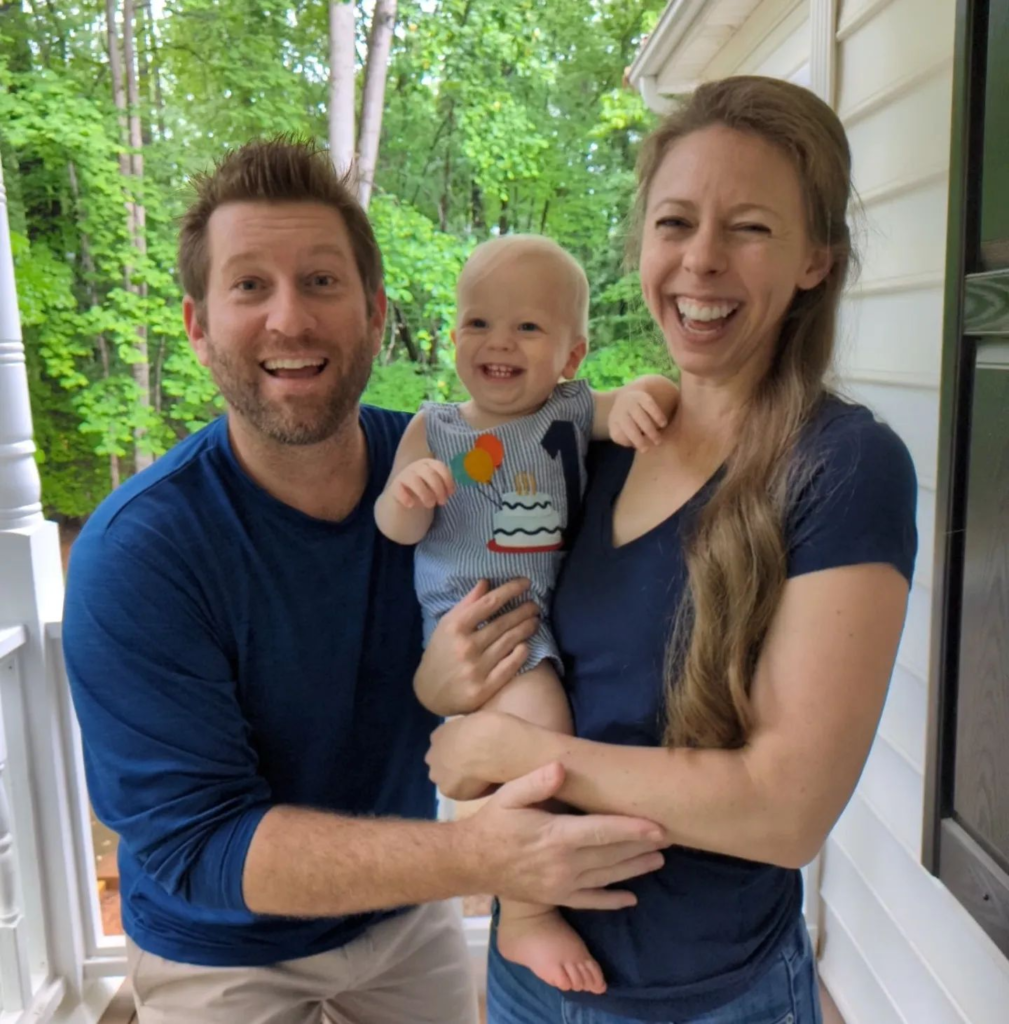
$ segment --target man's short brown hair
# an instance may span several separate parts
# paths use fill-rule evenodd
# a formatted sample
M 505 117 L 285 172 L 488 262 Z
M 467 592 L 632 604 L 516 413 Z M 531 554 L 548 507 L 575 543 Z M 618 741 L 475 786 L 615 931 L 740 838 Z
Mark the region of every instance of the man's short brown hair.
M 207 227 L 210 217 L 219 206 L 233 202 L 313 202 L 332 207 L 340 214 L 348 230 L 355 260 L 362 281 L 370 315 L 383 278 L 381 254 L 368 218 L 356 198 L 348 176 L 339 176 L 328 154 L 311 141 L 284 136 L 269 139 L 254 140 L 228 153 L 208 172 L 194 175 L 190 182 L 195 198 L 181 219 L 178 264 L 182 289 L 194 300 L 200 319 L 204 316 L 209 270 Z

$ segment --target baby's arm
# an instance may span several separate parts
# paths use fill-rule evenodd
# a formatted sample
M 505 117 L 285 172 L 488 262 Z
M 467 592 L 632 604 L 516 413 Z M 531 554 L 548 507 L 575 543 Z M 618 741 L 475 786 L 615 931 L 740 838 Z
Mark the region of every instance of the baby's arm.
M 428 446 L 422 411 L 412 419 L 401 439 L 389 479 L 375 506 L 375 520 L 380 531 L 391 540 L 406 545 L 418 543 L 430 529 L 436 506 L 444 505 L 456 488 L 449 467 L 433 457 Z
M 593 440 L 610 439 L 616 443 L 643 451 L 659 442 L 659 433 L 667 424 L 675 409 L 679 399 L 679 389 L 669 379 L 659 375 L 650 375 L 636 379 L 623 387 L 610 392 L 593 392 L 594 408 L 592 434 Z

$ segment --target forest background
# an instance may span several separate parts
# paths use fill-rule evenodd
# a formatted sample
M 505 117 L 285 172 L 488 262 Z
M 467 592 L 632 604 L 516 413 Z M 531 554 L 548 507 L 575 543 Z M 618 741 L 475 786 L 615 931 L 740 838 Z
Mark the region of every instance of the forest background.
M 186 177 L 209 166 L 224 150 L 253 138 L 288 133 L 327 144 L 338 167 L 353 166 L 384 256 L 390 311 L 385 340 L 364 400 L 391 408 L 414 410 L 426 398 L 460 398 L 450 343 L 456 275 L 472 246 L 494 234 L 525 230 L 549 234 L 581 259 L 592 285 L 591 352 L 580 375 L 602 389 L 669 364 L 623 258 L 637 144 L 653 123 L 639 96 L 624 84 L 625 69 L 666 3 L 662 0 L 369 0 L 359 3 L 305 0 L 0 0 L 0 144 L 46 516 L 65 522 L 85 518 L 113 487 L 221 413 L 221 398 L 186 342 L 175 265 L 177 218 L 186 204 Z

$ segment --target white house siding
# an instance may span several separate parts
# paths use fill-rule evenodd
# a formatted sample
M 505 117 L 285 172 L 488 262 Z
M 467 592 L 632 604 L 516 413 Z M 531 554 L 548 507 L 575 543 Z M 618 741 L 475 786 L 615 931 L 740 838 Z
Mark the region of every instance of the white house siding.
M 861 277 L 845 301 L 841 321 L 840 377 L 846 393 L 868 404 L 902 436 L 912 453 L 918 473 L 920 554 L 909 602 L 908 618 L 880 730 L 858 789 L 828 842 L 822 869 L 823 931 L 821 974 L 849 1024 L 1005 1024 L 1009 1019 L 1009 963 L 945 888 L 921 866 L 927 688 L 930 643 L 938 417 L 955 0 L 842 0 L 838 5 L 836 106 L 852 142 L 855 181 L 866 215 L 858 234 L 865 256 Z

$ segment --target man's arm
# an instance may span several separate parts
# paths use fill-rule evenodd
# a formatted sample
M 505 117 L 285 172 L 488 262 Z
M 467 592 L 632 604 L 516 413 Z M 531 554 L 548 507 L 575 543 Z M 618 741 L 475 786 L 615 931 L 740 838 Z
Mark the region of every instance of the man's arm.
M 634 905 L 632 894 L 604 888 L 661 867 L 664 834 L 649 821 L 616 816 L 553 816 L 532 806 L 550 798 L 560 787 L 564 771 L 552 764 L 504 786 L 474 815 L 460 822 L 444 823 L 352 818 L 290 806 L 275 807 L 263 818 L 249 848 L 243 875 L 245 902 L 253 912 L 301 916 L 337 916 L 489 892 L 524 901 L 584 908 L 613 909 Z
M 471 820 L 448 824 L 357 818 L 274 804 L 268 782 L 259 774 L 231 667 L 179 558 L 170 558 L 157 530 L 139 526 L 120 540 L 91 536 L 78 541 L 72 561 L 64 626 L 65 655 L 82 734 L 92 802 L 100 819 L 116 832 L 151 881 L 194 907 L 300 916 L 325 916 L 384 908 L 479 891 L 498 891 L 529 900 L 606 908 L 627 905 L 629 896 L 599 889 L 656 867 L 654 851 L 666 844 L 651 822 L 609 817 L 557 818 L 526 806 L 546 798 L 561 784 L 557 767 L 505 788 Z

